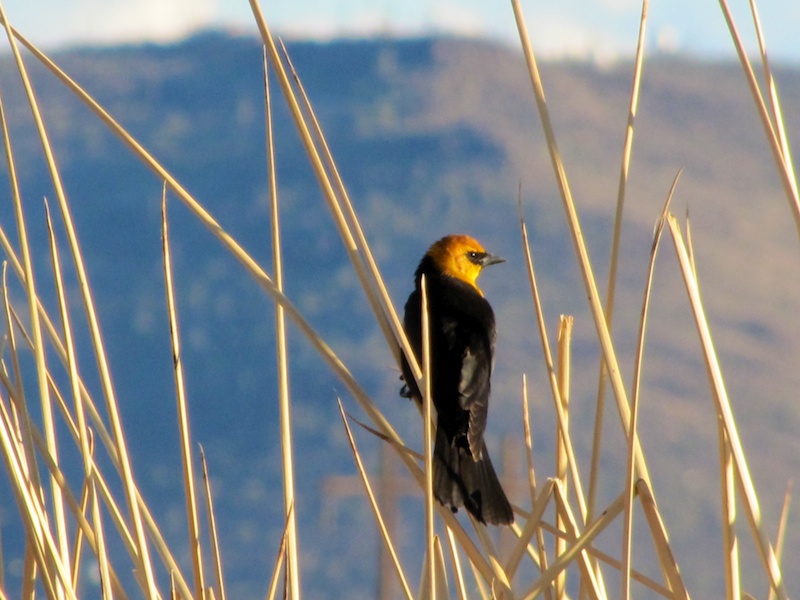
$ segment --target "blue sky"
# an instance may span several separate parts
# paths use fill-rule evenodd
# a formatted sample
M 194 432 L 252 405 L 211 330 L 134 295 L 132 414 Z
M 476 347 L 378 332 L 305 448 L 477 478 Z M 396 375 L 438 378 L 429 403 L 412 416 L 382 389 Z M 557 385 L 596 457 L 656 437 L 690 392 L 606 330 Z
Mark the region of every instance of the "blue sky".
M 202 27 L 229 27 L 246 31 L 255 30 L 248 0 L 5 0 L 4 7 L 11 22 L 36 43 L 47 48 L 68 43 L 107 43 L 143 40 L 170 41 Z M 437 32 L 447 32 L 486 37 L 517 43 L 510 0 L 261 0 L 262 9 L 272 28 L 286 36 L 328 38 L 340 35 L 358 36 L 380 34 L 404 35 Z M 521 0 L 536 52 L 543 56 L 610 57 L 633 53 L 641 9 L 639 0 Z M 650 0 L 648 47 L 708 57 L 733 56 L 733 47 L 717 0 Z M 759 0 L 760 15 L 771 58 L 800 62 L 800 47 L 796 33 L 800 28 L 800 0 Z M 728 0 L 745 40 L 752 51 L 757 49 L 747 0 Z

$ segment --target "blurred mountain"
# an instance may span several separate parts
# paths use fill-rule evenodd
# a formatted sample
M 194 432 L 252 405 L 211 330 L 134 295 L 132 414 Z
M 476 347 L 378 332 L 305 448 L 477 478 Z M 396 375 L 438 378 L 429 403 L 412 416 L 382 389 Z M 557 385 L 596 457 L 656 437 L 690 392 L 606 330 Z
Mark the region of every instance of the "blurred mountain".
M 500 335 L 488 442 L 498 456 L 504 436 L 520 436 L 521 374 L 529 374 L 538 478 L 553 474 L 555 423 L 520 242 L 517 199 L 520 191 L 552 341 L 560 314 L 574 314 L 571 419 L 576 450 L 588 478 L 599 357 L 591 318 L 523 60 L 519 51 L 474 40 L 434 39 L 289 43 L 289 52 L 316 110 L 397 308 L 403 306 L 417 261 L 431 242 L 450 231 L 471 233 L 509 261 L 485 273 L 481 285 L 496 310 Z M 697 62 L 683 57 L 653 57 L 645 63 L 624 219 L 614 333 L 625 380 L 630 382 L 653 226 L 678 169 L 683 171 L 671 209 L 690 216 L 695 259 L 712 331 L 770 534 L 774 537 L 786 483 L 800 472 L 800 320 L 800 247 L 797 232 L 741 69 L 735 64 Z M 174 548 L 186 548 L 172 373 L 161 264 L 160 205 L 162 184 L 57 80 L 26 56 L 88 265 L 139 482 Z M 264 597 L 283 522 L 272 303 L 217 240 L 172 196 L 169 211 L 185 369 L 194 439 L 205 446 L 215 492 L 229 592 L 235 598 Z M 261 46 L 255 39 L 208 32 L 170 46 L 151 45 L 62 51 L 53 58 L 155 156 L 264 267 L 271 273 Z M 669 236 L 665 234 L 657 265 L 644 362 L 640 430 L 658 498 L 682 573 L 694 597 L 722 597 L 723 583 L 716 422 L 699 345 Z M 398 374 L 336 232 L 277 86 L 272 84 L 287 294 L 335 350 L 412 447 L 420 447 L 417 411 L 398 396 Z M 336 406 L 338 396 L 357 417 L 361 411 L 300 334 L 290 326 L 291 375 L 304 592 L 308 598 L 374 597 L 378 563 L 364 560 L 364 547 L 379 550 L 377 535 L 360 494 L 322 498 L 325 478 L 355 474 Z M 550 62 L 540 65 L 550 111 L 598 279 L 604 294 L 633 65 Z M 6 55 L 0 61 L 0 82 L 34 246 L 40 293 L 56 315 L 42 198 L 56 201 L 14 64 Z M 617 496 L 624 483 L 625 446 L 609 394 L 599 506 Z M 788 65 L 776 70 L 789 137 L 800 131 L 800 68 Z M 406 522 L 400 554 L 415 578 L 419 571 L 420 502 L 403 499 L 400 510 Z M 743 521 L 742 562 L 749 592 L 757 595 L 767 589 Z M 15 223 L 5 168 L 0 223 L 15 243 Z M 367 433 L 356 432 L 372 472 L 380 468 L 379 446 Z M 800 520 L 791 515 L 785 550 L 787 559 L 800 553 Z M 3 533 L 11 590 L 23 556 Z M 659 577 L 644 535 L 633 566 Z M 86 328 L 81 327 L 81 367 L 90 374 L 94 364 Z M 6 486 L 0 486 L 4 525 L 14 521 L 16 508 Z M 83 323 L 75 276 L 67 274 L 74 320 Z M 800 577 L 786 569 L 788 590 L 800 590 Z M 100 403 L 100 384 L 89 376 L 89 385 Z M 66 257 L 66 237 L 59 226 L 57 234 Z M 608 552 L 620 552 L 612 535 Z

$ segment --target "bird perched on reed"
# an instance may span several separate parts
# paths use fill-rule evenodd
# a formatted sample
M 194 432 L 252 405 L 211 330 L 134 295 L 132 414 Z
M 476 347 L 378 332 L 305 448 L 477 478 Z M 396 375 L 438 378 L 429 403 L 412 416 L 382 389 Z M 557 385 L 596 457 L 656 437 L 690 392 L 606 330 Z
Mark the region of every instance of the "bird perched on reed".
M 476 283 L 483 268 L 505 260 L 487 252 L 474 238 L 464 235 L 449 235 L 435 242 L 420 262 L 415 274 L 415 288 L 405 304 L 404 326 L 414 353 L 421 362 L 422 356 L 421 278 L 425 275 L 429 320 L 432 400 L 437 412 L 437 427 L 433 458 L 433 491 L 437 501 L 455 511 L 462 505 L 480 522 L 499 525 L 513 522 L 513 512 L 493 467 L 483 439 L 487 420 L 496 333 L 493 310 Z M 421 396 L 408 363 L 403 359 L 403 377 L 406 383 L 401 394 L 421 402 Z

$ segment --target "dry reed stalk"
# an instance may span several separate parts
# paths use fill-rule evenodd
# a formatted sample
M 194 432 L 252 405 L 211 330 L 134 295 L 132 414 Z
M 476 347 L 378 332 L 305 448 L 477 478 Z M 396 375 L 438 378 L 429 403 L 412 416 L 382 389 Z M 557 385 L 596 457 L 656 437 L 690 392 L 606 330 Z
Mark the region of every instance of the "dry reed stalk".
M 444 554 L 444 549 L 441 539 L 437 534 L 435 541 L 436 557 L 437 569 L 438 573 L 437 578 L 438 585 L 437 596 L 441 598 L 449 599 L 451 597 L 447 575 L 446 560 Z
M 766 77 L 774 114 L 770 115 L 751 63 L 726 0 L 718 0 L 743 70 L 772 153 L 795 223 L 798 235 L 800 237 L 800 196 L 793 168 L 786 135 L 783 129 L 783 122 L 777 92 L 766 55 L 766 49 L 755 5 L 751 2 L 751 9 L 753 13 Z
M 741 597 L 738 546 L 735 524 L 736 516 L 735 471 L 729 441 L 723 425 L 719 420 L 717 424 L 720 477 L 723 544 L 723 560 L 726 590 L 726 600 L 736 600 Z
M 455 585 L 457 597 L 460 600 L 467 600 L 467 595 L 465 582 L 457 545 L 455 537 L 449 528 L 445 528 L 453 567 Z
M 624 492 L 606 508 L 595 521 L 588 525 L 581 535 L 572 543 L 568 546 L 564 553 L 555 558 L 549 568 L 542 573 L 540 577 L 524 594 L 523 599 L 532 600 L 541 594 L 546 587 L 550 585 L 560 572 L 569 566 L 584 549 L 588 547 L 591 543 L 624 509 Z M 559 484 L 554 480 L 556 486 Z
M 10 447 L 15 451 L 14 457 L 6 457 L 7 469 L 12 473 L 12 465 L 17 469 L 10 477 L 19 485 L 23 484 L 35 493 L 41 486 L 32 433 L 33 425 L 30 418 L 22 389 L 22 383 L 19 367 L 16 338 L 12 324 L 12 310 L 9 298 L 6 263 L 3 264 L 3 303 L 6 328 L 15 372 L 16 386 L 10 382 L 4 369 L 0 370 L 0 377 L 7 392 L 11 414 L 6 417 L 8 423 Z M 26 548 L 23 572 L 23 597 L 28 598 L 34 593 L 33 586 L 35 558 L 43 557 L 42 553 L 35 554 L 32 545 L 33 536 L 41 537 L 37 520 L 29 520 L 22 517 L 26 535 Z M 15 499 L 22 512 L 27 497 L 21 491 L 15 491 Z
M 531 498 L 532 514 L 536 501 L 536 489 L 537 491 L 533 454 L 533 446 L 530 422 L 530 414 L 528 397 L 527 376 L 523 373 L 522 382 L 522 394 L 523 424 L 529 487 Z M 534 554 L 530 549 L 529 552 L 540 571 L 547 569 L 548 563 L 543 533 L 541 527 L 536 527 L 535 533 L 538 553 Z M 544 591 L 545 600 L 552 600 L 552 595 L 551 590 L 548 586 Z M 522 533 L 515 528 L 515 532 L 521 539 Z M 508 574 L 513 579 L 513 573 Z M 509 559 L 507 564 L 511 564 Z
M 550 502 L 553 493 L 554 483 L 554 479 L 548 479 L 542 488 L 538 498 L 533 502 L 531 511 L 526 520 L 525 526 L 519 534 L 517 542 L 513 548 L 506 562 L 505 571 L 509 579 L 513 579 L 519 566 L 520 562 L 534 535 L 541 533 L 540 524 L 542 517 Z M 545 570 L 547 566 L 545 561 L 541 561 L 539 567 Z M 540 557 L 545 555 L 540 553 Z
M 444 559 L 439 538 L 435 535 L 432 556 L 425 555 L 418 595 L 419 600 L 435 600 L 436 597 L 443 598 L 449 598 L 449 592 L 447 585 Z M 428 564 L 432 562 L 434 566 L 432 570 Z
M 64 497 L 68 507 L 72 512 L 78 526 L 78 532 L 85 536 L 90 546 L 97 553 L 92 530 L 84 514 L 83 505 L 75 500 L 65 482 L 61 487 L 64 492 Z M 42 452 L 42 458 L 53 471 L 53 476 L 59 481 L 63 482 L 63 477 L 55 466 L 46 450 L 46 444 L 36 429 L 32 426 L 30 430 L 31 440 L 34 450 L 38 447 Z M 77 427 L 66 410 L 66 406 L 61 400 L 60 407 L 65 417 L 65 422 L 73 437 L 77 440 Z M 4 372 L 0 370 L 0 380 L 7 391 L 12 389 L 11 383 Z M 127 541 L 129 550 L 133 552 L 133 543 L 122 522 L 123 534 L 123 540 Z M 91 430 L 87 430 L 89 446 L 90 461 L 94 460 L 91 455 L 93 446 Z M 53 381 L 48 375 L 48 380 L 58 400 L 62 399 Z M 90 473 L 92 478 L 100 477 L 99 471 L 93 467 Z M 122 517 L 117 509 L 111 512 L 116 515 L 121 523 Z M 21 329 L 25 338 L 29 341 L 25 332 Z M 116 509 L 112 500 L 112 509 Z M 121 589 L 116 581 L 117 589 Z M 73 571 L 73 578 L 77 575 Z
M 765 40 L 757 8 L 757 3 L 753 0 L 749 2 L 762 63 L 762 69 L 768 91 L 770 114 L 757 81 L 749 58 L 746 54 L 732 15 L 725 0 L 720 0 L 720 5 L 759 114 L 794 217 L 797 230 L 800 236 L 800 195 L 786 131 L 776 84 L 769 63 Z M 730 597 L 738 597 L 739 591 L 738 552 L 733 524 L 735 511 L 733 459 L 728 438 L 722 423 L 718 423 L 720 442 L 720 469 L 722 474 L 723 516 L 723 532 L 725 555 L 726 588 Z M 687 218 L 687 240 L 690 251 L 692 247 L 690 238 Z M 780 552 L 776 552 L 775 566 L 779 566 Z M 775 591 L 771 585 L 769 593 L 769 599 L 774 597 Z M 694 265 L 690 254 L 693 272 Z
M 523 437 L 525 446 L 528 487 L 529 496 L 531 507 L 535 504 L 537 496 L 537 487 L 533 453 L 533 446 L 530 422 L 530 412 L 528 395 L 527 376 L 524 372 L 522 378 L 522 389 L 521 387 L 522 401 Z M 515 534 L 519 536 L 521 529 L 515 522 L 514 527 Z
M 283 469 L 284 514 L 288 521 L 286 537 L 287 553 L 288 597 L 294 600 L 300 599 L 300 566 L 298 554 L 298 542 L 295 510 L 290 510 L 295 504 L 295 494 L 290 392 L 289 394 L 288 354 L 284 308 L 276 302 L 275 307 L 275 335 L 280 429 Z M 279 210 L 272 116 L 272 103 L 270 91 L 266 50 L 263 61 L 266 131 L 267 165 L 269 186 L 271 237 L 273 276 L 277 290 L 283 292 L 283 272 Z
M 523 373 L 522 378 L 522 390 L 521 388 L 522 404 L 523 434 L 526 451 L 526 457 L 527 473 L 530 497 L 531 505 L 535 504 L 536 496 L 536 480 L 534 464 L 532 436 L 530 422 L 530 413 L 528 396 L 527 375 Z
M 757 7 L 755 0 L 749 1 L 755 31 L 757 36 L 762 63 L 762 68 L 766 83 L 776 132 L 780 146 L 784 168 L 786 169 L 795 194 L 797 196 L 797 183 L 788 140 L 786 133 L 775 80 L 769 64 L 765 39 Z
M 570 316 L 561 315 L 557 338 L 558 345 L 557 362 L 557 376 L 559 392 L 560 410 L 559 420 L 563 423 L 563 430 L 569 432 L 570 373 L 571 355 L 571 342 L 574 319 Z M 563 435 L 561 427 L 556 428 L 556 455 L 555 476 L 561 483 L 561 488 L 566 495 L 568 489 L 567 470 L 569 460 L 567 452 L 568 436 Z M 567 573 L 565 569 L 555 580 L 555 596 L 561 600 L 566 596 Z M 565 541 L 560 538 L 556 540 L 555 551 L 556 556 L 563 552 L 566 546 Z M 557 510 L 556 527 L 563 530 L 565 526 L 561 512 Z
M 423 431 L 424 465 L 425 483 L 424 487 L 425 507 L 426 570 L 423 579 L 428 582 L 426 587 L 421 587 L 420 592 L 431 600 L 436 600 L 436 581 L 434 545 L 434 525 L 433 470 L 433 450 L 432 429 L 433 425 L 432 374 L 430 339 L 430 316 L 428 310 L 427 281 L 424 274 L 420 281 L 421 295 L 422 337 L 423 405 L 423 417 L 422 421 Z
M 93 425 L 112 461 L 117 461 L 116 449 L 110 434 L 106 428 L 83 382 L 78 373 L 78 383 L 80 387 L 81 407 L 88 411 Z M 40 317 L 45 326 L 51 345 L 62 362 L 69 371 L 70 351 L 68 345 L 61 341 L 60 337 L 40 301 L 36 301 Z M 0 242 L 20 281 L 24 283 L 24 273 L 3 229 L 0 226 Z M 30 337 L 26 334 L 21 320 L 12 306 L 8 305 L 7 309 L 15 324 L 23 334 L 30 349 L 33 343 Z M 12 362 L 14 366 L 15 380 L 21 383 L 21 376 L 19 372 L 19 365 L 16 359 L 16 352 L 12 350 Z M 14 333 L 14 329 L 8 324 L 7 328 L 13 348 Z
M 671 590 L 635 569 L 631 569 L 631 578 L 652 590 L 667 598 L 672 598 L 673 594 Z M 593 546 L 589 546 L 586 550 L 593 559 L 601 562 L 616 570 L 621 572 L 623 568 L 622 562 L 599 549 Z M 560 537 L 567 539 L 566 533 L 557 529 L 552 525 L 543 521 L 540 525 L 541 529 L 551 534 L 555 537 Z
M 48 470 L 51 478 L 61 490 L 65 504 L 92 548 L 96 551 L 94 536 L 90 526 L 83 513 L 81 505 L 75 497 L 68 485 L 63 473 L 53 458 L 47 451 L 47 442 L 35 427 L 31 427 L 31 433 L 34 446 Z M 43 545 L 46 550 L 54 550 L 51 526 L 41 503 L 41 494 L 31 487 L 33 502 L 32 507 L 33 513 L 24 515 L 39 521 L 34 529 L 40 531 L 39 543 Z M 42 577 L 51 579 L 51 584 L 58 584 L 59 591 L 63 583 L 62 570 L 68 578 L 71 570 L 59 560 L 57 555 L 44 556 L 52 561 L 47 566 L 53 566 L 56 570 L 56 576 L 47 568 L 42 568 Z M 73 586 L 67 584 L 66 594 L 70 597 L 74 596 L 75 590 Z M 7 419 L 7 413 L 3 406 L 3 415 Z M 24 455 L 19 453 L 16 457 L 20 458 Z M 121 590 L 117 582 L 117 588 Z
M 436 535 L 434 542 L 436 573 L 436 596 L 439 598 L 450 598 L 447 576 L 446 575 L 446 563 L 440 537 Z
M 14 403 L 16 398 L 20 398 L 23 394 L 22 381 L 14 323 L 13 309 L 10 303 L 7 276 L 8 261 L 4 261 L 2 267 L 3 314 L 6 327 L 6 338 L 11 356 L 12 368 L 14 382 L 7 385 L 9 397 L 12 402 L 12 408 L 15 412 L 16 424 L 16 429 L 20 431 L 20 443 L 28 444 L 28 449 L 32 448 L 27 432 L 28 420 L 20 424 Z M 33 464 L 35 472 L 31 473 L 38 485 L 39 480 L 37 466 Z M 23 416 L 28 414 L 26 407 L 23 402 L 21 407 L 25 412 Z M 4 366 L 2 372 L 5 377 L 9 377 Z M 32 451 L 28 456 L 29 461 L 34 459 Z
M 405 455 L 412 459 L 420 462 L 424 462 L 424 455 L 404 445 L 399 443 L 385 435 L 376 429 L 371 427 L 355 418 L 352 414 L 347 413 L 348 418 L 367 431 L 379 439 L 392 446 L 395 451 Z
M 470 565 L 476 585 L 478 594 L 480 595 L 481 600 L 496 600 L 492 595 L 491 597 L 485 582 L 480 573 L 472 562 L 470 561 Z
M 523 553 L 527 554 L 533 564 L 539 571 L 543 570 L 542 561 L 540 557 L 542 553 L 542 547 L 535 548 L 532 544 L 534 540 L 528 540 L 528 544 L 524 546 Z M 524 533 L 524 529 L 516 522 L 509 525 L 512 532 L 517 539 L 517 543 L 519 543 L 519 539 Z M 518 517 L 525 519 L 527 526 L 527 521 L 528 513 L 521 508 L 517 507 Z M 542 533 L 541 523 L 534 533 L 537 535 L 537 544 L 538 542 L 538 536 Z M 510 579 L 514 578 L 507 572 L 506 567 L 503 567 Z M 508 565 L 510 556 L 506 558 L 505 565 Z M 516 546 L 516 542 L 511 550 Z
M 63 334 L 66 344 L 66 354 L 70 383 L 77 421 L 77 432 L 84 473 L 84 485 L 85 501 L 88 501 L 94 465 L 93 456 L 93 450 L 86 423 L 85 415 L 80 397 L 80 391 L 77 362 L 67 301 L 63 282 L 62 267 L 48 203 L 45 200 L 45 210 L 50 247 L 53 278 L 55 283 L 63 330 Z M 73 588 L 77 589 L 80 547 L 78 538 L 76 542 L 73 569 Z M 69 418 L 69 412 L 65 405 L 62 409 L 63 414 Z M 36 313 L 38 322 L 38 312 L 34 305 L 31 310 Z M 82 535 L 82 530 L 78 529 L 77 535 Z M 53 384 L 53 388 L 58 395 L 57 387 Z M 85 511 L 85 504 L 82 510 Z M 26 279 L 28 274 L 26 270 Z
M 577 462 L 566 422 L 558 377 L 551 352 L 544 315 L 535 274 L 534 265 L 527 233 L 527 227 L 524 220 L 520 214 L 521 235 L 529 282 L 537 320 L 544 359 L 547 370 L 557 418 L 557 425 L 559 434 L 564 441 L 563 448 L 567 456 L 567 463 L 570 469 L 574 485 L 575 495 L 582 517 L 586 516 L 586 503 L 583 491 Z
M 289 509 L 289 514 L 286 515 L 281 539 L 273 568 L 267 595 L 267 600 L 273 600 L 276 596 L 277 590 L 284 561 L 286 555 L 290 517 L 294 510 L 292 505 Z M 284 588 L 284 599 L 288 596 L 289 590 Z M 284 573 L 284 582 L 287 584 L 288 576 Z
M 797 183 L 791 151 L 789 147 L 789 139 L 786 135 L 780 101 L 778 94 L 778 88 L 772 73 L 767 56 L 767 46 L 761 26 L 761 19 L 758 15 L 758 6 L 755 0 L 750 0 L 750 11 L 753 16 L 753 22 L 758 40 L 758 48 L 761 55 L 761 64 L 766 82 L 775 129 L 783 160 L 782 166 L 786 173 L 794 197 L 798 199 Z M 796 201 L 793 207 L 797 208 Z
M 37 566 L 41 571 L 41 581 L 46 591 L 51 597 L 55 597 L 54 575 L 48 571 L 51 565 L 46 554 L 46 532 L 42 530 L 41 512 L 37 509 L 38 496 L 30 488 L 23 464 L 24 460 L 17 444 L 11 417 L 3 404 L 0 402 L 0 444 L 10 481 L 10 486 L 18 505 L 26 535 L 26 552 L 23 570 L 23 580 L 22 597 L 26 599 L 33 597 Z
M 93 480 L 90 484 L 90 492 L 92 508 L 92 517 L 93 529 L 97 542 L 98 567 L 100 579 L 101 597 L 105 600 L 113 600 L 114 596 L 111 586 L 112 582 L 106 547 L 105 538 L 99 504 Z M 124 593 L 117 597 L 125 599 Z
M 601 582 L 598 578 L 587 549 L 583 549 L 577 556 L 577 562 L 581 577 L 581 588 L 592 600 L 608 600 Z M 562 482 L 556 478 L 554 490 L 554 497 L 557 515 L 560 516 L 563 527 L 571 542 L 580 537 L 580 526 L 568 502 L 566 491 Z
M 216 521 L 210 482 L 205 454 L 201 444 L 199 447 L 206 502 L 206 513 L 208 521 L 209 533 L 217 587 L 219 595 L 219 600 L 226 600 L 226 596 L 221 556 L 219 548 L 219 538 L 217 532 Z
M 497 577 L 496 566 L 491 564 L 491 560 L 486 557 L 467 534 L 455 516 L 449 508 L 437 504 L 436 508 L 440 517 L 458 540 L 473 568 L 479 572 L 484 581 L 489 582 Z M 359 422 L 348 414 L 348 416 L 361 426 L 390 444 L 400 455 L 412 460 L 425 461 L 423 456 L 403 446 L 388 438 L 381 433 Z M 425 485 L 425 477 L 424 470 L 412 462 L 412 467 L 408 470 L 422 490 Z
M 497 551 L 488 533 L 487 527 L 481 524 L 470 514 L 469 516 L 477 537 L 483 550 L 483 555 L 488 561 L 491 566 L 493 573 L 493 577 L 490 581 L 493 590 L 503 598 L 512 595 L 510 579 L 505 571 L 500 559 Z
M 787 485 L 779 523 L 779 527 L 776 542 L 775 551 L 776 557 L 780 565 L 783 552 L 783 548 L 788 520 L 791 495 L 792 482 L 791 479 Z M 768 600 L 774 600 L 774 591 L 770 586 L 768 594 Z
M 353 435 L 348 423 L 346 415 L 341 400 L 338 403 L 340 412 L 350 446 L 359 473 L 381 534 L 382 539 L 391 558 L 405 595 L 408 600 L 412 600 L 413 597 L 404 572 L 390 535 L 379 508 L 365 469 Z
M 655 263 L 669 208 L 682 172 L 680 170 L 674 179 L 655 229 L 653 237 L 641 311 L 639 333 L 634 363 L 631 399 L 631 411 L 630 428 L 627 434 L 628 444 L 626 478 L 626 498 L 622 548 L 623 568 L 620 581 L 620 597 L 626 600 L 630 599 L 633 520 L 633 502 L 635 494 L 635 441 L 637 437 L 637 429 L 641 384 L 641 374 L 644 351 L 647 320 L 655 268 Z
M 718 417 L 724 426 L 729 442 L 736 471 L 736 479 L 741 495 L 741 499 L 751 528 L 758 553 L 771 585 L 774 589 L 779 600 L 786 600 L 787 596 L 775 554 L 763 525 L 756 491 L 749 473 L 743 448 L 738 433 L 711 335 L 700 296 L 696 274 L 689 261 L 689 256 L 678 224 L 674 216 L 669 215 L 668 222 L 701 344 L 713 398 Z
M 637 44 L 627 121 L 623 146 L 614 221 L 605 306 L 605 318 L 610 331 L 612 327 L 616 293 L 618 263 L 623 213 L 634 135 L 634 125 L 638 104 L 644 55 L 646 27 L 649 1 L 643 0 Z M 604 361 L 601 356 L 599 368 L 597 395 L 590 466 L 590 473 L 587 503 L 587 520 L 591 520 L 593 516 L 598 484 L 600 454 L 601 450 L 607 383 L 607 374 Z
M 436 507 L 446 527 L 450 529 L 459 542 L 461 546 L 474 568 L 478 570 L 485 581 L 491 581 L 495 575 L 489 562 L 481 553 L 470 537 L 466 533 L 452 512 L 447 508 L 437 504 Z M 410 462 L 409 472 L 419 485 L 420 489 L 424 489 L 425 481 L 424 471 L 414 461 L 424 461 L 424 456 L 411 450 L 380 432 L 347 415 L 362 427 L 391 445 L 401 457 L 406 457 Z
M 11 309 L 7 281 L 7 263 L 3 263 L 3 303 L 9 342 L 17 385 L 13 385 L 8 379 L 5 368 L 0 369 L 0 376 L 8 394 L 10 413 L 0 401 L 0 416 L 7 432 L 5 436 L 4 453 L 13 452 L 12 456 L 4 454 L 4 461 L 12 483 L 11 488 L 20 511 L 25 532 L 25 550 L 22 574 L 22 599 L 34 598 L 37 574 L 37 570 L 41 572 L 47 591 L 53 589 L 53 576 L 48 565 L 42 547 L 42 534 L 39 520 L 31 513 L 23 512 L 30 509 L 30 493 L 36 500 L 41 489 L 32 431 L 33 426 L 28 415 L 23 393 L 14 332 L 11 322 Z
M 79 579 L 84 541 L 84 534 L 82 528 L 76 528 L 71 554 L 72 562 L 70 570 L 72 574 L 71 588 L 77 589 L 79 584 Z M 87 513 L 90 508 L 89 506 L 91 490 L 91 479 L 85 476 L 84 477 L 81 487 L 81 494 L 78 509 L 83 518 L 87 519 Z
M 101 551 L 94 530 L 83 512 L 80 504 L 77 500 L 68 484 L 64 475 L 59 466 L 46 451 L 46 442 L 37 430 L 33 429 L 33 440 L 42 458 L 52 477 L 62 490 L 65 503 L 77 525 L 81 530 L 90 546 L 99 560 Z M 117 575 L 109 565 L 107 571 L 108 579 L 119 597 L 126 597 Z M 73 593 L 77 593 L 77 587 L 72 587 Z M 93 469 L 92 474 L 96 475 L 97 471 Z
M 672 592 L 672 597 L 676 600 L 689 600 L 689 596 L 681 578 L 677 563 L 672 552 L 664 525 L 649 486 L 644 480 L 640 478 L 635 485 L 635 489 L 638 496 L 647 522 L 649 526 L 657 555 L 659 559 L 662 571 Z
M 192 560 L 194 582 L 195 600 L 205 600 L 205 579 L 203 566 L 198 513 L 197 507 L 190 426 L 183 371 L 179 328 L 173 281 L 171 253 L 167 212 L 167 203 L 166 184 L 162 190 L 161 213 L 161 226 L 163 267 L 173 366 L 176 405 L 183 471 L 184 490 L 190 553 Z
M 455 516 L 448 508 L 441 506 L 437 506 L 438 512 L 440 516 L 444 521 L 446 526 L 450 529 L 457 538 L 461 546 L 471 563 L 479 572 L 486 582 L 490 582 L 496 578 L 498 574 L 496 570 L 497 564 L 480 552 L 478 548 L 469 536 L 468 536 Z M 416 476 L 421 486 L 422 473 Z
M 31 544 L 26 541 L 26 545 L 23 569 L 23 573 L 22 596 L 23 600 L 35 600 L 35 592 L 37 568 L 35 554 Z M 45 586 L 49 585 L 49 580 L 45 579 Z M 52 589 L 46 587 L 47 590 Z

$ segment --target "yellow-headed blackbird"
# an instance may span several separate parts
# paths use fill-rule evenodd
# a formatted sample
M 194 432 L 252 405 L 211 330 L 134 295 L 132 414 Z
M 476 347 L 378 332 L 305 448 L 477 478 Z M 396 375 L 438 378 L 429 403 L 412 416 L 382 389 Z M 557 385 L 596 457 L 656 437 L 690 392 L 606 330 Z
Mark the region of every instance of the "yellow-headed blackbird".
M 455 511 L 462 505 L 482 523 L 507 524 L 513 522 L 512 510 L 491 463 L 483 438 L 487 417 L 496 333 L 493 310 L 475 283 L 483 267 L 505 260 L 486 252 L 475 239 L 464 235 L 452 235 L 443 238 L 433 244 L 422 259 L 415 273 L 415 287 L 405 306 L 404 327 L 416 356 L 422 358 L 421 280 L 425 275 L 429 317 L 432 400 L 438 413 L 433 462 L 433 490 L 437 501 Z M 403 375 L 406 385 L 402 393 L 419 401 L 421 397 L 408 364 L 403 360 Z

